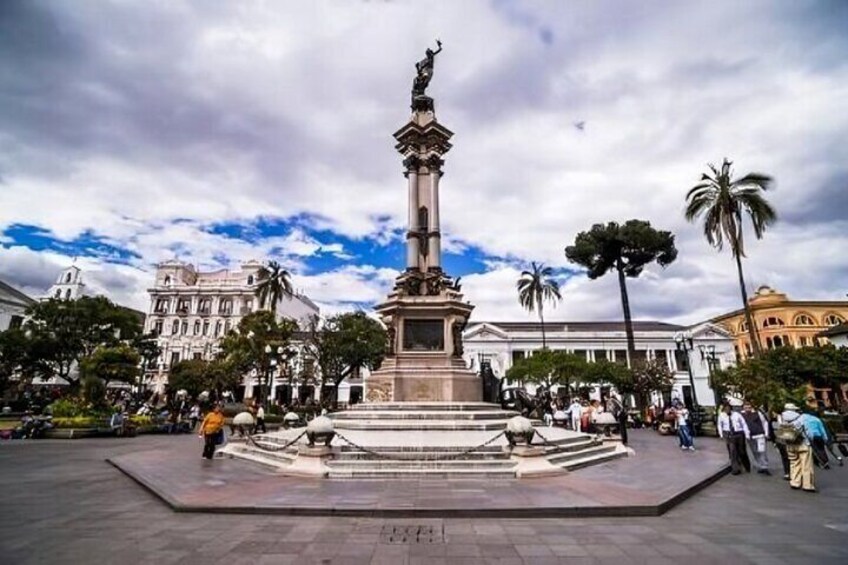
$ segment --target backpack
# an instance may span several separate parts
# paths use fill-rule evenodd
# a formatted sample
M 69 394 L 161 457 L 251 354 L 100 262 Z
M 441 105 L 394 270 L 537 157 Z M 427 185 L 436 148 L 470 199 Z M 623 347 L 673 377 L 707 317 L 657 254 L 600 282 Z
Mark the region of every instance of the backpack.
M 803 434 L 801 430 L 793 425 L 794 424 L 784 422 L 779 424 L 775 430 L 775 441 L 782 444 L 791 445 L 800 443 L 803 439 Z

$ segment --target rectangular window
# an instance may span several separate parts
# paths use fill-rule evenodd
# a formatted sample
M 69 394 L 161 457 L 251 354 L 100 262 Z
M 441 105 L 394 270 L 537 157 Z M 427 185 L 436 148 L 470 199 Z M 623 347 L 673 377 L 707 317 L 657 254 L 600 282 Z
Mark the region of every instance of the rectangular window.
M 154 324 L 153 331 L 156 336 L 161 335 L 163 331 L 163 321 L 161 320 L 157 320 Z
M 202 334 L 203 336 L 207 336 L 209 331 L 210 324 L 208 320 L 203 322 L 203 327 Z
M 424 319 L 405 319 L 404 324 L 403 349 L 407 351 L 439 351 L 444 350 L 444 322 L 440 319 L 436 320 Z
M 667 366 L 668 364 L 668 356 L 666 350 L 654 350 L 654 356 L 656 361 Z
M 638 365 L 643 364 L 647 361 L 647 350 L 635 350 L 633 356 L 633 357 L 630 361 L 631 365 L 629 366 L 634 367 Z
M 196 360 L 201 360 L 202 358 L 202 353 L 198 352 L 194 352 L 193 355 L 193 359 Z
M 573 350 L 573 354 L 585 360 L 587 357 L 587 350 L 578 350 Z
M 679 350 L 675 350 L 674 353 L 678 372 L 679 371 L 688 371 L 689 363 L 687 352 Z
M 517 350 L 512 352 L 512 364 L 515 365 L 519 360 L 524 358 L 526 353 L 522 350 Z
M 607 350 L 595 350 L 593 351 L 594 357 L 594 361 L 596 362 L 607 361 L 608 359 Z
M 16 329 L 21 327 L 23 323 L 23 317 L 18 315 L 12 315 L 10 319 L 9 325 L 9 329 Z
M 180 361 L 180 352 L 172 352 L 171 355 L 171 359 L 170 366 L 174 365 Z
M 623 365 L 627 365 L 627 350 L 614 350 L 610 352 L 611 356 L 611 360 L 619 364 Z

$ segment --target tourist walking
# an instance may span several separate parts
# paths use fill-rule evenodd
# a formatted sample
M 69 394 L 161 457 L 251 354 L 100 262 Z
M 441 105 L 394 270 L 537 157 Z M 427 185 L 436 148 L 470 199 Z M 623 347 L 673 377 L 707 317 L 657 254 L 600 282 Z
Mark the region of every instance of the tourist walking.
M 750 462 L 747 456 L 745 443 L 746 439 L 750 437 L 750 432 L 744 419 L 739 413 L 733 411 L 729 404 L 725 404 L 718 420 L 718 426 L 719 436 L 725 440 L 731 467 L 731 473 L 734 475 L 739 475 L 743 467 L 746 472 L 750 472 Z
M 813 460 L 816 465 L 826 469 L 830 468 L 826 444 L 827 442 L 827 432 L 823 421 L 818 417 L 810 412 L 802 415 L 803 422 L 805 433 L 810 442 L 813 455 Z
M 757 472 L 761 474 L 770 475 L 769 464 L 767 453 L 767 439 L 769 427 L 768 421 L 765 416 L 759 409 L 755 410 L 750 402 L 745 402 L 743 405 L 742 414 L 750 433 L 747 443 L 757 467 Z
M 199 434 L 204 441 L 203 457 L 207 459 L 213 459 L 216 445 L 223 443 L 224 425 L 224 417 L 220 403 L 216 404 L 213 410 L 206 415 L 201 425 Z
M 607 397 L 607 410 L 612 413 L 618 423 L 619 432 L 622 443 L 626 445 L 628 441 L 627 430 L 627 412 L 621 400 L 616 395 L 611 395 Z
M 198 421 L 200 420 L 200 406 L 196 401 L 191 408 L 189 412 L 189 417 L 192 433 L 196 429 Z
M 694 443 L 690 427 L 689 426 L 689 418 L 690 414 L 688 409 L 678 401 L 674 404 L 674 412 L 677 425 L 677 429 L 681 450 L 686 450 L 695 451 Z
M 787 403 L 781 416 L 782 423 L 777 432 L 777 439 L 785 444 L 790 465 L 790 488 L 795 489 L 802 489 L 808 492 L 816 492 L 814 484 L 814 476 L 812 458 L 812 452 L 809 439 L 804 431 L 804 417 L 798 410 L 797 406 L 792 403 Z M 791 427 L 795 430 L 796 434 L 791 434 Z M 788 425 L 790 429 L 786 430 Z
M 256 411 L 256 421 L 254 429 L 254 433 L 259 433 L 261 427 L 261 433 L 267 433 L 265 422 L 265 414 L 264 407 L 260 404 Z
M 569 407 L 572 431 L 581 432 L 581 426 L 582 406 L 578 398 L 575 397 Z

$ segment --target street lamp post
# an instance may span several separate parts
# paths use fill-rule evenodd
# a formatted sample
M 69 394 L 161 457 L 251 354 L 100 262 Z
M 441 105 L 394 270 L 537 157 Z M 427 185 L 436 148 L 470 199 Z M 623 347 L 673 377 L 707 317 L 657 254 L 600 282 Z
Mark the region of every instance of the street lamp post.
M 701 421 L 700 407 L 697 396 L 691 362 L 690 353 L 694 348 L 693 337 L 689 331 L 683 333 L 679 333 L 674 336 L 677 350 L 685 355 L 686 365 L 692 393 L 693 414 L 692 416 L 694 432 L 700 433 L 700 419 Z
M 699 345 L 702 360 L 706 361 L 708 369 L 709 381 L 709 385 L 712 391 L 714 398 L 714 403 L 717 411 L 719 408 L 719 399 L 713 380 L 714 370 L 718 360 L 716 354 L 716 346 L 712 344 L 708 345 Z

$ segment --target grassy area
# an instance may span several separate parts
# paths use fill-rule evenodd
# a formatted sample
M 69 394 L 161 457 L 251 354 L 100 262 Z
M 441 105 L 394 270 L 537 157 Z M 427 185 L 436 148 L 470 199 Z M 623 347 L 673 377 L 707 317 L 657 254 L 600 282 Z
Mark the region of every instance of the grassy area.
M 7 419 L 5 420 L 0 420 L 0 430 L 7 430 L 16 428 L 20 423 L 20 419 Z

